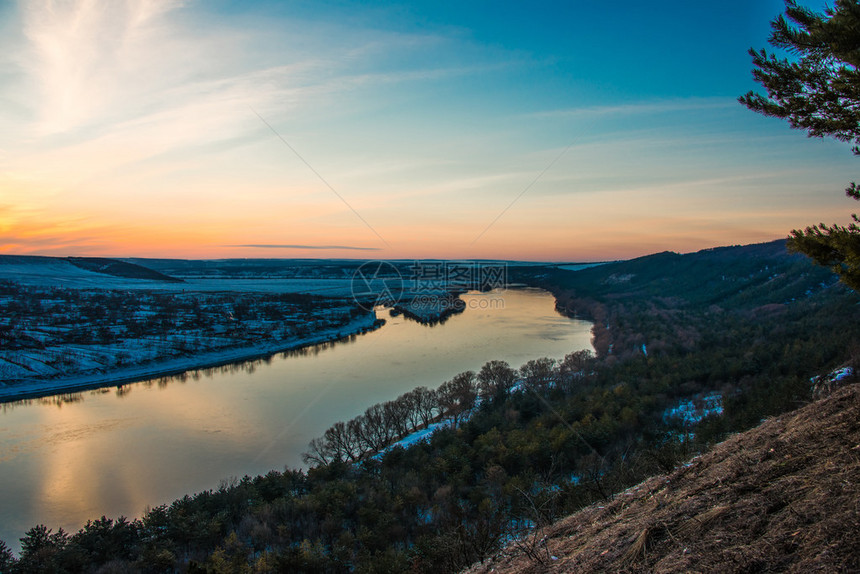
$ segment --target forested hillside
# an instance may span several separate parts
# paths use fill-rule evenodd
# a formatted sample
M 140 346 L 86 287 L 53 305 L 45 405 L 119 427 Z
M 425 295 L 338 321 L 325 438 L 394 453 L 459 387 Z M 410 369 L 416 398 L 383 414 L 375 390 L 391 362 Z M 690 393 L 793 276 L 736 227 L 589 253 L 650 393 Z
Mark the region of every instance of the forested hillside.
M 426 440 L 375 455 L 383 443 L 366 442 L 352 451 L 331 451 L 328 432 L 308 452 L 317 465 L 307 471 L 291 470 L 247 478 L 152 509 L 139 521 L 100 519 L 74 534 L 52 532 L 46 527 L 33 528 L 22 541 L 23 555 L 1 568 L 10 572 L 95 571 L 106 565 L 123 571 L 256 572 L 454 572 L 489 558 L 514 539 L 526 553 L 547 524 L 593 502 L 605 500 L 648 477 L 668 471 L 732 433 L 749 429 L 766 417 L 797 408 L 812 399 L 812 378 L 846 365 L 855 366 L 860 330 L 858 296 L 802 257 L 787 255 L 782 243 L 718 249 L 687 255 L 666 253 L 574 272 L 548 267 L 512 268 L 511 279 L 552 289 L 562 311 L 594 318 L 596 356 L 574 352 L 563 361 L 535 360 L 519 369 L 496 364 L 476 373 L 462 373 L 436 390 L 418 391 L 435 399 L 427 420 L 416 414 L 414 427 L 456 415 L 457 425 L 443 425 Z M 409 424 L 381 441 L 393 440 L 409 430 Z M 385 418 L 385 405 L 373 415 Z
M 799 410 L 768 420 L 754 429 L 735 436 L 669 474 L 656 476 L 618 495 L 609 504 L 595 504 L 542 530 L 530 546 L 519 542 L 482 566 L 477 566 L 469 573 L 608 572 L 648 573 L 671 572 L 855 572 L 860 570 L 860 481 L 860 385 L 854 384 Z

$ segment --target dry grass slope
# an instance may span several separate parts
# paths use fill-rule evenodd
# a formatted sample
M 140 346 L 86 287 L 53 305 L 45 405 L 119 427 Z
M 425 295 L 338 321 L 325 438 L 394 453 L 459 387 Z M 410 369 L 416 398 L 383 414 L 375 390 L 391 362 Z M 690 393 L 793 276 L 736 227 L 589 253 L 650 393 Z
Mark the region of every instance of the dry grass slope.
M 759 427 L 731 438 L 668 475 L 654 477 L 616 496 L 611 502 L 586 508 L 547 529 L 546 548 L 530 557 L 513 546 L 489 562 L 472 568 L 469 573 L 621 572 L 860 572 L 860 384 L 853 384 L 796 411 L 764 422 Z

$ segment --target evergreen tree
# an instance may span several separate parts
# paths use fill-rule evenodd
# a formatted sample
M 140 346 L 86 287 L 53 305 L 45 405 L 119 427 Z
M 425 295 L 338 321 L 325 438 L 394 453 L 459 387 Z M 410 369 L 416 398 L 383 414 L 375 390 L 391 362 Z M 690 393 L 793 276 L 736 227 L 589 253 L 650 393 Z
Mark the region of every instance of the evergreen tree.
M 12 571 L 12 567 L 14 563 L 14 557 L 12 552 L 5 543 L 4 541 L 0 540 L 0 574 L 5 574 Z
M 754 65 L 753 76 L 767 90 L 767 97 L 751 91 L 738 100 L 750 109 L 769 116 L 786 119 L 793 128 L 807 130 L 809 137 L 829 136 L 841 141 L 853 143 L 853 153 L 860 156 L 860 30 L 860 0 L 836 0 L 834 5 L 819 13 L 798 5 L 794 0 L 786 0 L 785 16 L 781 15 L 772 21 L 771 45 L 786 51 L 795 59 L 780 58 L 765 51 L 750 50 Z M 816 263 L 832 268 L 849 287 L 860 291 L 860 219 L 853 213 L 853 222 L 846 226 L 820 224 L 790 232 L 789 249 L 809 255 Z M 860 201 L 860 186 L 852 182 L 845 192 L 849 197 Z

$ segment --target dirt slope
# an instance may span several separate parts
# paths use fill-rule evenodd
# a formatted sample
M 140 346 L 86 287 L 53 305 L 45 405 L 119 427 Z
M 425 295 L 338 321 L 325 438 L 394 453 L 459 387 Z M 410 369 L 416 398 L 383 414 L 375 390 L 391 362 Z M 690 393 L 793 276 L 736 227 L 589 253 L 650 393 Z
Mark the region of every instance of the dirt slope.
M 668 475 L 655 477 L 615 497 L 611 502 L 591 506 L 545 529 L 546 546 L 515 544 L 487 564 L 474 566 L 469 572 L 808 572 L 860 572 L 860 383 L 839 389 L 833 395 L 775 419 L 717 445 L 713 450 Z

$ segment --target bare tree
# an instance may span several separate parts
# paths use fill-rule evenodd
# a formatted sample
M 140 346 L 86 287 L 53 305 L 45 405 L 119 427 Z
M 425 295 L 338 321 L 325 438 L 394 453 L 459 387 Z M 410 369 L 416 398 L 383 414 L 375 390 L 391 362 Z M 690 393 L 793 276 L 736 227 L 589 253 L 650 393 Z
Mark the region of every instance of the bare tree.
M 407 423 L 410 429 L 413 430 L 417 428 L 421 423 L 421 417 L 418 404 L 418 389 L 414 389 L 398 397 L 397 401 L 402 403 L 406 411 Z
M 352 431 L 348 424 L 341 422 L 337 422 L 325 432 L 324 439 L 328 444 L 330 449 L 335 453 L 339 460 L 347 460 L 356 461 L 362 454 L 357 438 Z
M 406 435 L 409 431 L 409 413 L 406 401 L 397 399 L 383 403 L 383 412 L 387 429 L 393 436 L 393 438 L 398 438 Z
M 477 390 L 475 374 L 472 370 L 456 375 L 453 379 L 442 384 L 439 388 L 439 397 L 442 408 L 445 415 L 452 417 L 454 428 L 458 426 L 461 417 L 474 406 L 477 396 Z
M 384 404 L 375 404 L 367 409 L 362 417 L 362 430 L 364 442 L 367 446 L 369 451 L 378 451 L 388 446 L 394 437 L 394 430 L 391 425 Z
M 593 368 L 595 359 L 594 355 L 591 351 L 586 349 L 567 354 L 558 366 L 559 376 L 560 382 L 566 390 L 570 390 L 573 384 L 577 381 L 587 376 Z
M 555 381 L 557 372 L 555 368 L 555 360 L 548 358 L 540 358 L 529 361 L 520 368 L 520 373 L 526 385 L 535 390 L 542 390 L 552 385 Z
M 313 439 L 309 444 L 307 452 L 302 453 L 302 459 L 305 464 L 316 466 L 325 466 L 336 460 L 335 454 L 331 449 L 329 443 L 322 437 Z
M 415 393 L 416 409 L 423 425 L 428 426 L 439 413 L 441 409 L 439 392 L 425 387 L 417 387 L 413 392 Z
M 366 415 L 360 415 L 349 421 L 348 426 L 355 437 L 360 449 L 363 453 L 375 451 L 375 441 L 372 422 L 368 423 Z
M 365 428 L 363 415 L 358 416 L 347 423 L 347 432 L 350 436 L 350 440 L 354 441 L 355 447 L 358 453 L 358 459 L 366 453 L 372 450 L 372 448 L 365 439 Z
M 497 360 L 493 360 L 484 364 L 477 375 L 478 387 L 480 395 L 485 398 L 491 398 L 502 392 L 507 392 L 514 384 L 517 378 L 517 374 L 506 361 Z

